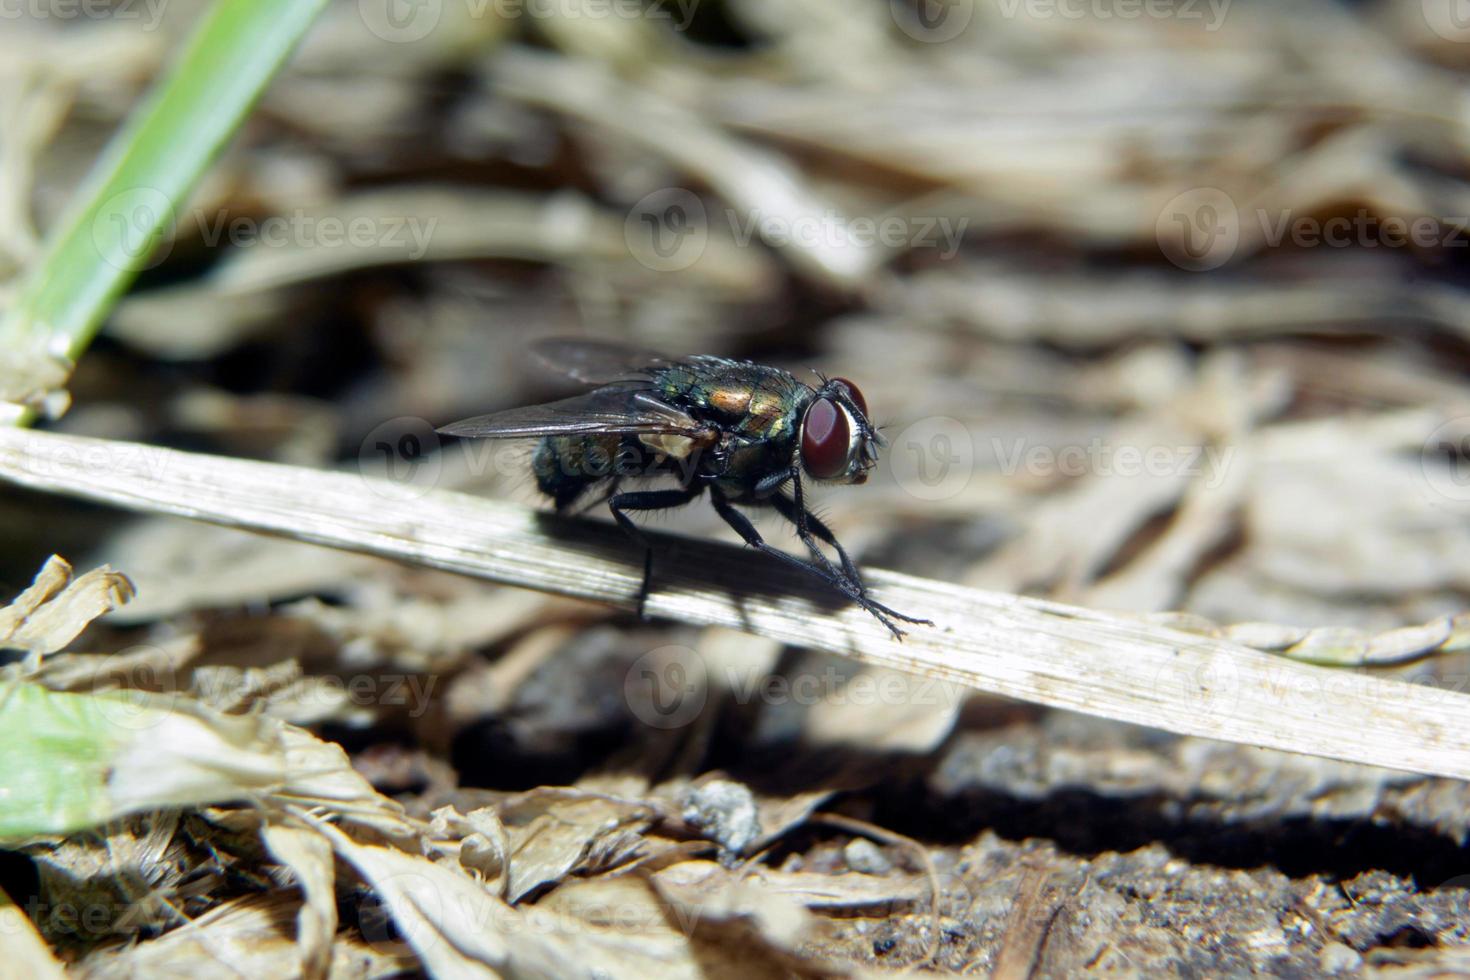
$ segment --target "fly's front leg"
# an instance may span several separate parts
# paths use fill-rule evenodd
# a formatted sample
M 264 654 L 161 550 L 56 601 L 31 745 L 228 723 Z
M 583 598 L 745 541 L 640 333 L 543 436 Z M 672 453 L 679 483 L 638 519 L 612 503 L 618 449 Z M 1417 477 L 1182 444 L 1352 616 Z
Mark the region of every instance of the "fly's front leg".
M 819 539 L 834 548 L 838 555 L 843 575 L 861 589 L 863 585 L 859 572 L 848 554 L 825 524 L 811 512 L 800 509 L 791 498 L 781 495 L 771 498 L 771 502 L 777 511 L 795 526 L 798 536 L 813 554 L 826 562 L 827 567 L 832 568 L 831 563 L 817 546 L 815 539 Z
M 778 494 L 773 500 L 776 509 L 796 526 L 799 537 L 814 554 L 822 554 L 813 540 L 813 535 L 832 546 L 838 555 L 844 574 L 861 589 L 865 588 L 855 564 L 827 526 L 805 506 L 800 473 L 792 472 L 794 500 Z
M 838 554 L 844 575 L 851 581 L 865 601 L 893 618 L 906 622 L 921 625 L 934 625 L 931 620 L 907 616 L 867 597 L 867 589 L 853 561 L 828 527 L 804 505 L 801 480 L 798 473 L 793 473 L 794 500 L 778 493 L 772 499 L 772 503 L 780 513 L 794 524 L 803 543 L 831 569 L 831 564 L 817 546 L 813 536 L 830 545 Z
M 681 489 L 616 493 L 609 497 L 608 504 L 614 519 L 627 535 L 644 548 L 644 573 L 637 600 L 636 610 L 639 617 L 643 618 L 644 608 L 651 587 L 653 548 L 642 531 L 625 512 L 657 510 L 683 505 L 699 495 L 700 488 L 685 488 Z
M 867 597 L 860 583 L 855 582 L 835 570 L 824 555 L 822 565 L 801 559 L 765 542 L 750 520 L 735 508 L 719 489 L 712 489 L 712 502 L 717 512 L 742 538 L 751 547 L 817 577 L 834 589 L 869 612 L 892 633 L 895 639 L 901 639 L 904 633 L 891 619 L 895 618 L 909 620 Z
M 813 557 L 831 576 L 843 576 L 861 591 L 861 578 L 846 552 L 822 523 L 801 504 L 801 488 L 799 470 L 794 468 L 766 477 L 756 487 L 757 499 L 768 499 L 779 512 L 796 527 L 799 538 L 808 548 Z M 812 536 L 812 530 L 817 530 L 817 536 L 832 545 L 838 553 L 842 566 L 842 573 L 838 572 L 826 555 L 817 547 Z M 780 487 L 789 481 L 794 482 L 797 503 L 778 492 Z

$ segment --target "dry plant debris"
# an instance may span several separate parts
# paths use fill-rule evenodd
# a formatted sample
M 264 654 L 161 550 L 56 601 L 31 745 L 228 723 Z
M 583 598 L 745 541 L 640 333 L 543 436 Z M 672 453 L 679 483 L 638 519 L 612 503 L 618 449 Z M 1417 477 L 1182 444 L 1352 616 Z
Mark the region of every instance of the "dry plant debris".
M 186 209 L 169 245 L 59 391 L 70 366 L 0 354 L 0 395 L 57 416 L 46 432 L 3 436 L 1 504 L 5 713 L 38 720 L 1 744 L 7 768 L 70 752 L 44 805 L 27 803 L 1 868 L 0 955 L 36 975 L 532 976 L 997 974 L 1434 976 L 1470 970 L 1470 808 L 1465 773 L 1470 297 L 1463 261 L 1470 41 L 1454 2 L 1146 5 L 1007 2 L 668 0 L 622 17 L 573 3 L 441 4 L 434 28 L 415 42 L 373 31 L 360 3 L 335 3 Z M 617 613 L 636 575 L 617 536 L 583 528 L 544 552 L 522 448 L 441 445 L 431 424 L 553 395 L 515 354 L 531 339 L 570 331 L 683 352 L 726 353 L 858 378 L 892 440 L 883 471 L 861 489 L 821 494 L 822 515 L 888 591 L 945 608 L 952 635 L 900 648 L 812 596 L 706 589 L 761 568 L 694 539 L 727 536 L 705 508 L 668 516 L 671 571 L 648 624 Z M 185 36 L 205 0 L 169 0 L 146 25 L 130 18 L 11 17 L 0 32 L 0 305 L 107 137 Z M 1128 653 L 1149 642 L 1219 655 L 1154 705 Z M 1262 708 L 1219 742 L 1220 681 L 1261 676 Z M 693 246 L 662 255 L 636 233 L 674 208 L 694 220 Z M 247 514 L 213 463 L 276 462 Z M 390 555 L 553 591 L 522 590 L 373 556 Z M 1433 241 L 1389 247 L 1379 232 L 1419 221 Z M 321 544 L 178 521 L 183 511 Z M 378 239 L 328 243 L 319 232 L 366 222 Z M 1126 724 L 1061 709 L 1130 703 Z M 1309 238 L 1336 220 L 1353 239 L 1345 248 Z M 378 495 L 357 477 L 409 475 Z M 438 551 L 413 554 L 434 515 Z
M 447 805 L 420 819 L 369 787 L 338 748 L 259 713 L 220 715 L 182 692 L 117 700 L 108 692 L 60 694 L 47 690 L 48 664 L 12 671 L 6 682 L 7 773 L 28 766 L 67 767 L 62 775 L 108 808 L 46 815 L 33 799 L 14 798 L 14 787 L 41 781 L 10 778 L 0 831 L 42 868 L 40 900 L 26 910 L 48 940 L 82 956 L 74 965 L 83 976 L 133 976 L 163 964 L 205 975 L 254 970 L 311 975 L 378 975 L 414 961 L 439 976 L 615 976 L 741 974 L 763 959 L 772 975 L 830 975 L 796 953 L 815 928 L 803 908 L 863 908 L 894 899 L 882 888 L 855 896 L 824 882 L 750 880 L 730 866 L 699 859 L 682 834 L 701 825 L 673 817 L 669 802 L 624 800 L 593 790 L 535 791 L 461 814 Z M 76 598 L 112 575 L 104 570 L 71 583 L 64 563 L 54 559 L 6 616 L 19 624 L 53 599 L 49 616 L 80 632 L 100 610 Z M 357 878 L 360 939 L 338 944 L 339 904 L 355 885 L 338 874 L 350 868 Z M 25 927 L 5 937 L 17 956 L 36 958 L 35 932 Z M 95 938 L 159 935 L 153 942 L 87 949 Z M 85 759 L 95 772 L 91 785 L 72 759 Z M 93 704 L 110 713 L 100 725 L 90 719 Z M 677 831 L 673 838 L 652 831 L 665 821 Z M 203 808 L 185 816 L 176 807 Z

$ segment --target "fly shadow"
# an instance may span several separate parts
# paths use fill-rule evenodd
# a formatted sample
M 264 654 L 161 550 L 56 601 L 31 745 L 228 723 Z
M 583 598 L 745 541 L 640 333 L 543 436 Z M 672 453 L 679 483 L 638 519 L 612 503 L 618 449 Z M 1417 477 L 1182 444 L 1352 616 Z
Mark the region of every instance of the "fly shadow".
M 744 629 L 755 630 L 747 607 L 751 600 L 772 601 L 791 597 L 810 604 L 823 615 L 830 615 L 852 604 L 847 598 L 819 580 L 751 548 L 643 529 L 642 533 L 653 552 L 648 598 L 652 601 L 673 593 L 722 593 L 730 598 Z M 625 598 L 618 603 L 632 611 L 636 606 L 643 573 L 643 547 L 617 526 L 594 518 L 539 512 L 535 515 L 538 530 L 551 540 L 586 554 L 599 563 L 627 574 L 628 585 Z

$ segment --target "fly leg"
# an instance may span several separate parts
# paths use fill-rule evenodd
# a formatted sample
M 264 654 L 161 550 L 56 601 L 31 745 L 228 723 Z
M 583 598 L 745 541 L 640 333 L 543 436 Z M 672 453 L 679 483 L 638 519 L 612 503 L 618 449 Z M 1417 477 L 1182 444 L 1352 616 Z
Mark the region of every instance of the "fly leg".
M 609 508 L 615 520 L 627 535 L 644 548 L 644 573 L 637 600 L 636 610 L 639 617 L 643 617 L 645 604 L 650 590 L 652 572 L 653 548 L 640 528 L 628 517 L 626 512 L 657 510 L 683 505 L 698 496 L 702 488 L 682 488 L 678 489 L 614 493 L 608 499 Z
M 834 548 L 839 557 L 843 574 L 859 591 L 866 608 L 880 610 L 891 618 L 918 625 L 934 625 L 932 620 L 907 616 L 869 598 L 866 587 L 853 561 L 828 527 L 804 505 L 800 475 L 793 472 L 794 500 L 778 493 L 771 498 L 772 505 L 796 527 L 799 537 L 812 553 L 820 559 L 827 568 L 835 574 L 830 562 L 817 546 L 814 536 Z
M 790 554 L 765 542 L 750 520 L 733 506 L 719 490 L 713 488 L 711 493 L 713 505 L 723 520 L 741 536 L 747 545 L 821 579 L 834 589 L 870 613 L 899 640 L 905 633 L 895 625 L 889 615 L 892 611 L 868 598 L 861 584 L 838 572 L 823 555 L 823 565 L 807 561 Z M 895 618 L 909 619 L 893 613 Z
M 795 526 L 798 536 L 811 552 L 831 570 L 831 563 L 816 545 L 813 536 L 830 545 L 837 552 L 844 576 L 862 589 L 861 576 L 848 554 L 825 524 L 812 512 L 783 494 L 778 494 L 769 499 L 775 509 Z

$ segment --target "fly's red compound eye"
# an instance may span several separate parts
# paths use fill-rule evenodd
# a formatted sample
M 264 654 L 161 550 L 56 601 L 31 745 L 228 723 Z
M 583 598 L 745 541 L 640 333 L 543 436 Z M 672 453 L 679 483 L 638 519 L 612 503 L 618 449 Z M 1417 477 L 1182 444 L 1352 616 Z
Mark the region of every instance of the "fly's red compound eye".
M 867 405 L 864 397 L 856 385 L 851 381 L 847 379 L 838 377 L 833 380 L 845 386 L 851 399 L 854 404 L 865 418 L 869 417 Z
M 802 458 L 804 467 L 815 479 L 833 479 L 848 469 L 848 456 L 851 432 L 846 413 L 829 398 L 816 398 L 807 409 L 802 429 Z

